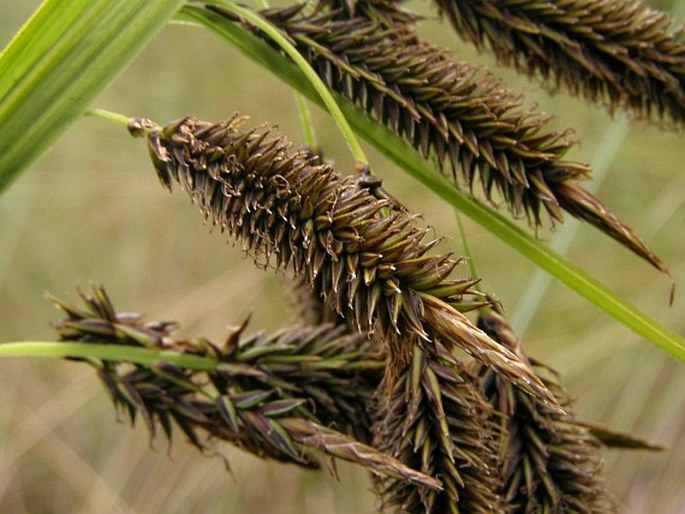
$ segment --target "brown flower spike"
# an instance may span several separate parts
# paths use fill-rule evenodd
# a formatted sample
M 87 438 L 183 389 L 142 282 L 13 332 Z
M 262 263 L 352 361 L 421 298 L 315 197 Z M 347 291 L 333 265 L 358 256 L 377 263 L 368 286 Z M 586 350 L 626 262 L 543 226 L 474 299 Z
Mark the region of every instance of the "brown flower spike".
M 321 467 L 321 454 L 357 463 L 372 472 L 416 484 L 427 490 L 441 490 L 439 481 L 409 468 L 395 459 L 357 440 L 354 435 L 369 439 L 369 423 L 365 408 L 383 373 L 384 364 L 370 343 L 360 335 L 345 333 L 342 326 L 292 327 L 270 335 L 263 334 L 240 340 L 244 325 L 231 332 L 222 347 L 202 338 L 176 342 L 170 335 L 175 323 L 146 321 L 138 314 L 117 314 L 103 288 L 94 288 L 93 296 L 81 294 L 85 308 L 73 306 L 54 298 L 50 299 L 68 316 L 54 324 L 62 340 L 131 346 L 173 351 L 216 359 L 218 367 L 209 371 L 198 371 L 167 363 L 152 365 L 131 364 L 110 360 L 89 359 L 88 363 L 96 368 L 114 403 L 128 412 L 132 422 L 140 415 L 153 437 L 159 426 L 170 439 L 175 424 L 199 450 L 213 453 L 212 441 L 217 439 L 229 442 L 262 458 L 270 458 L 310 468 Z
M 262 11 L 262 15 L 287 35 L 328 86 L 370 114 L 424 155 L 433 157 L 445 175 L 450 168 L 456 187 L 480 188 L 490 202 L 498 204 L 503 200 L 514 215 L 526 215 L 531 223 L 538 226 L 547 215 L 552 221 L 563 221 L 563 210 L 593 225 L 642 257 L 663 272 L 667 272 L 665 265 L 637 235 L 595 197 L 580 186 L 577 181 L 590 175 L 588 165 L 563 159 L 565 154 L 574 142 L 569 133 L 553 131 L 546 126 L 550 118 L 535 110 L 522 108 L 522 99 L 505 88 L 493 75 L 469 64 L 453 61 L 447 53 L 418 37 L 411 23 L 389 23 L 382 15 L 395 4 L 379 2 L 383 8 L 374 8 L 375 3 L 355 2 L 355 16 L 347 9 L 335 9 L 331 2 L 322 2 L 308 15 L 303 5 Z M 233 18 L 215 5 L 207 8 Z
M 553 88 L 564 86 L 573 93 L 607 105 L 613 110 L 618 107 L 629 109 L 641 116 L 671 120 L 681 127 L 685 121 L 685 31 L 682 26 L 672 28 L 673 20 L 667 13 L 650 8 L 641 1 L 629 0 L 532 0 L 523 2 L 516 0 L 435 0 L 440 10 L 450 21 L 460 36 L 481 48 L 489 48 L 502 63 L 513 66 L 529 75 L 542 77 L 546 84 Z
M 499 495 L 500 482 L 497 470 L 496 426 L 490 419 L 491 409 L 486 400 L 474 385 L 470 377 L 438 341 L 434 350 L 415 350 L 412 362 L 401 371 L 394 389 L 379 388 L 380 396 L 374 430 L 374 446 L 413 468 L 431 476 L 439 476 L 443 484 L 443 491 L 431 491 L 394 478 L 380 478 L 377 485 L 384 510 L 412 514 L 456 514 L 462 512 L 486 514 L 503 511 Z
M 561 414 L 548 408 L 529 396 L 522 394 L 487 368 L 481 366 L 474 370 L 483 392 L 491 403 L 499 420 L 501 433 L 498 450 L 501 485 L 499 492 L 511 512 L 528 514 L 574 512 L 591 514 L 615 512 L 615 506 L 606 489 L 602 472 L 601 443 L 584 424 L 578 422 L 569 414 Z M 479 317 L 479 325 L 492 337 L 506 346 L 525 360 L 519 341 L 505 320 L 494 311 Z M 567 394 L 555 380 L 545 378 L 544 382 L 567 411 L 570 401 Z
M 290 143 L 285 138 L 270 138 L 265 128 L 242 130 L 243 119 L 235 117 L 225 122 L 213 124 L 185 118 L 162 128 L 149 128 L 147 134 L 152 160 L 160 180 L 169 189 L 175 180 L 185 189 L 210 221 L 243 242 L 245 248 L 282 268 L 291 267 L 295 275 L 303 276 L 310 289 L 322 295 L 329 306 L 354 325 L 359 332 L 375 331 L 390 349 L 390 373 L 394 373 L 406 363 L 417 345 L 431 345 L 437 337 L 449 348 L 461 348 L 495 369 L 523 389 L 554 406 L 555 402 L 537 377 L 512 353 L 477 329 L 461 312 L 484 304 L 472 299 L 475 280 L 449 278 L 458 263 L 448 256 L 427 254 L 437 241 L 422 242 L 428 230 L 415 226 L 415 217 L 386 199 L 378 198 L 356 177 L 342 177 L 328 165 L 313 165 L 305 151 L 289 152 Z M 131 124 L 132 133 L 138 134 L 154 124 L 138 119 Z

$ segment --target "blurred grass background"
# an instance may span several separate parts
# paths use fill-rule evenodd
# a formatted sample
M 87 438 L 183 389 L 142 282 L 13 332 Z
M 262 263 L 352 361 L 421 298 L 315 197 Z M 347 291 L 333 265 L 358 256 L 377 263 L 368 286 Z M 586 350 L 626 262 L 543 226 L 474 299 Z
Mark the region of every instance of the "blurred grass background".
M 53 339 L 49 323 L 58 314 L 42 297 L 45 291 L 75 299 L 74 287 L 103 282 L 119 309 L 142 311 L 154 319 L 180 320 L 183 333 L 222 339 L 227 325 L 237 324 L 252 312 L 251 329 L 272 329 L 291 319 L 280 274 L 262 271 L 217 232 L 211 233 L 184 194 L 169 195 L 160 187 L 147 158 L 146 145 L 129 137 L 121 127 L 86 117 L 75 124 L 47 155 L 0 196 L 0 341 Z M 150 444 L 143 425 L 131 430 L 126 422 L 118 420 L 95 374 L 80 363 L 18 359 L 0 361 L 0 513 L 220 513 L 373 513 L 374 500 L 364 471 L 340 465 L 338 481 L 325 472 L 303 471 L 291 466 L 263 462 L 232 448 L 220 447 L 228 456 L 233 474 L 226 473 L 222 459 L 201 457 L 180 434 L 170 448 L 162 438 Z M 467 219 L 467 233 L 485 289 L 497 293 L 509 315 L 522 326 L 526 317 L 532 319 L 523 336 L 529 353 L 562 373 L 563 381 L 577 399 L 577 411 L 584 418 L 639 434 L 670 448 L 665 453 L 606 453 L 610 485 L 628 513 L 680 513 L 685 503 L 685 368 L 555 282 L 545 293 L 533 283 L 535 267 Z M 537 86 L 461 43 L 451 30 L 429 18 L 420 29 L 439 45 L 453 48 L 456 58 L 488 65 L 512 87 L 556 117 L 556 128 L 574 127 L 582 141 L 570 157 L 606 167 L 607 175 L 598 192 L 605 202 L 634 227 L 668 263 L 679 287 L 673 307 L 668 307 L 669 281 L 591 227 L 581 227 L 567 252 L 572 259 L 668 327 L 685 335 L 685 242 L 685 143 L 682 135 L 609 115 L 563 93 L 550 97 Z M 297 142 L 304 140 L 291 91 L 211 33 L 194 27 L 168 26 L 97 101 L 95 106 L 165 122 L 188 114 L 214 121 L 238 111 L 251 116 L 256 124 L 270 120 Z M 441 249 L 462 253 L 453 212 L 372 151 L 372 164 L 390 192 L 418 211 L 445 241 Z M 351 171 L 352 161 L 334 126 L 322 111 L 313 110 L 320 142 L 342 171 Z M 0 44 L 4 45 L 40 2 L 0 0 Z M 674 11 L 679 21 L 685 20 L 685 0 L 651 2 Z M 552 242 L 568 228 L 539 234 Z M 435 12 L 416 2 L 408 5 L 434 18 Z

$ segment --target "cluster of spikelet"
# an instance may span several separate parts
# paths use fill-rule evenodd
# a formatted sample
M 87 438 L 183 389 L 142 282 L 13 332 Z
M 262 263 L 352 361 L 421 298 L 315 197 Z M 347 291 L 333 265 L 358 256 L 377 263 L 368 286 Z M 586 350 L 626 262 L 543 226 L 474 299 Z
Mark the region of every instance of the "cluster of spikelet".
M 391 386 L 387 382 L 384 348 L 376 338 L 355 332 L 340 317 L 334 322 L 292 326 L 273 333 L 242 336 L 247 324 L 232 329 L 223 344 L 216 344 L 202 337 L 180 341 L 172 338 L 176 322 L 145 321 L 139 314 L 119 314 L 102 288 L 94 287 L 92 295 L 81 293 L 83 307 L 50 298 L 66 316 L 54 324 L 61 340 L 157 349 L 214 359 L 217 366 L 205 372 L 170 363 L 143 365 L 104 359 L 88 359 L 88 364 L 94 367 L 116 406 L 127 412 L 132 422 L 141 417 L 153 436 L 160 430 L 170 439 L 176 426 L 196 448 L 213 455 L 215 442 L 220 439 L 258 456 L 312 468 L 321 467 L 321 454 L 359 464 L 374 474 L 382 511 L 420 513 L 469 512 L 608 512 L 613 507 L 604 487 L 598 450 L 603 443 L 583 425 L 533 396 L 523 393 L 489 367 L 461 364 L 438 342 L 429 349 L 416 349 Z M 556 383 L 544 378 L 545 385 L 567 409 L 565 394 Z M 481 320 L 482 327 L 496 339 L 502 338 L 501 317 L 498 325 Z M 319 301 L 320 313 L 328 308 Z M 511 348 L 523 357 L 520 348 Z
M 416 217 L 360 176 L 343 177 L 304 151 L 293 151 L 285 138 L 269 136 L 265 127 L 245 131 L 242 118 L 211 125 L 187 118 L 161 128 L 144 119 L 131 122 L 132 133 L 147 136 L 154 168 L 166 188 L 177 182 L 198 205 L 206 218 L 243 243 L 246 250 L 295 275 L 298 308 L 308 325 L 285 329 L 273 335 L 241 338 L 244 326 L 233 331 L 222 347 L 201 338 L 174 342 L 169 323 L 145 322 L 137 316 L 117 315 L 103 291 L 97 288 L 94 297 L 84 295 L 86 310 L 56 302 L 68 317 L 56 324 L 62 340 L 152 347 L 211 357 L 218 362 L 215 370 L 198 372 L 175 365 L 142 366 L 109 361 L 92 361 L 116 404 L 145 419 L 153 434 L 158 425 L 170 436 L 174 423 L 198 448 L 207 448 L 209 438 L 225 440 L 257 455 L 310 467 L 319 465 L 318 452 L 359 463 L 374 473 L 382 509 L 395 512 L 499 512 L 520 501 L 509 496 L 511 477 L 499 472 L 513 457 L 500 446 L 520 436 L 507 425 L 524 418 L 530 429 L 544 434 L 542 453 L 551 470 L 564 469 L 564 474 L 550 474 L 544 485 L 554 484 L 563 494 L 548 493 L 536 480 L 527 485 L 553 511 L 562 505 L 588 505 L 591 513 L 606 499 L 597 452 L 602 443 L 558 406 L 565 398 L 550 381 L 539 377 L 518 347 L 511 347 L 486 325 L 479 329 L 462 312 L 490 305 L 473 288 L 475 280 L 451 277 L 459 261 L 430 253 L 435 242 L 423 243 L 426 231 L 417 226 Z M 506 395 L 535 410 L 536 414 L 503 413 L 489 388 L 480 384 L 487 371 L 512 390 Z M 465 350 L 476 358 L 468 367 L 456 359 L 453 349 Z M 566 439 L 557 440 L 556 426 L 571 427 L 558 432 Z M 528 460 L 528 447 L 515 443 Z
M 602 481 L 600 450 L 605 446 L 648 447 L 641 441 L 575 421 L 567 397 L 554 375 L 527 357 L 506 321 L 477 289 L 478 278 L 460 276 L 460 260 L 433 251 L 439 240 L 426 240 L 430 230 L 382 188 L 382 181 L 362 170 L 345 177 L 319 157 L 271 133 L 269 126 L 245 129 L 245 119 L 238 116 L 214 124 L 187 117 L 162 127 L 144 118 L 130 121 L 131 134 L 146 137 L 155 172 L 166 189 L 184 189 L 208 221 L 239 242 L 252 257 L 292 275 L 292 293 L 300 324 L 273 333 L 244 336 L 245 323 L 231 331 L 223 345 L 202 338 L 174 340 L 174 323 L 145 321 L 141 316 L 117 313 L 102 287 L 82 296 L 83 308 L 52 299 L 66 317 L 55 323 L 60 340 L 141 347 L 210 359 L 211 369 L 198 370 L 171 363 L 146 365 L 89 358 L 115 403 L 134 419 L 142 418 L 153 436 L 160 430 L 169 438 L 176 427 L 203 451 L 220 439 L 261 457 L 317 468 L 323 455 L 355 462 L 373 473 L 381 510 L 414 514 L 515 512 L 519 513 L 608 512 L 616 508 Z M 588 166 L 563 158 L 573 141 L 568 132 L 551 130 L 546 116 L 524 104 L 489 73 L 454 59 L 415 34 L 416 16 L 395 0 L 322 0 L 315 4 L 264 10 L 260 13 L 289 38 L 329 87 L 378 120 L 453 177 L 455 186 L 479 190 L 490 202 L 504 201 L 514 215 L 524 214 L 536 226 L 546 218 L 561 222 L 565 211 L 591 223 L 665 272 L 665 266 L 639 237 L 578 183 L 590 173 Z M 437 0 L 438 7 L 463 37 L 492 50 L 502 60 L 590 98 L 683 124 L 685 47 L 681 31 L 668 32 L 669 18 L 634 2 Z M 213 3 L 202 7 L 249 27 L 262 38 L 266 35 Z M 478 310 L 477 324 L 465 315 Z

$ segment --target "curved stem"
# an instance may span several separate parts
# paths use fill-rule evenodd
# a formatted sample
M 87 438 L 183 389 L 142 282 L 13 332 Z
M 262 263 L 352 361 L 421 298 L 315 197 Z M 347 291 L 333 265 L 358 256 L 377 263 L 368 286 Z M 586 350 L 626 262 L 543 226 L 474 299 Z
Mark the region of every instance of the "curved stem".
M 61 342 L 29 342 L 13 342 L 0 344 L 0 358 L 13 357 L 86 358 L 96 358 L 106 360 L 130 362 L 143 365 L 152 365 L 164 362 L 172 363 L 187 368 L 198 370 L 208 370 L 215 369 L 219 363 L 211 358 L 165 350 L 150 349 L 133 346 L 91 343 Z
M 462 245 L 471 277 L 474 278 L 480 278 L 476 268 L 475 259 L 471 250 L 465 228 L 463 224 L 462 218 L 457 208 L 454 210 Z M 487 305 L 478 309 L 479 315 L 486 315 L 491 308 L 491 305 Z M 473 289 L 480 293 L 484 294 L 479 282 L 473 286 Z M 484 295 L 489 299 L 490 299 L 490 296 Z
M 305 140 L 310 149 L 314 150 L 318 149 L 317 139 L 310 111 L 306 103 L 305 96 L 298 92 L 294 94 L 300 117 L 301 124 L 304 132 Z
M 464 251 L 471 276 L 475 278 L 479 276 L 476 269 L 475 260 L 471 251 L 467 236 L 459 211 L 455 209 L 455 215 L 458 227 L 462 245 Z
M 216 0 L 209 3 L 218 10 L 242 17 L 263 32 L 290 57 L 305 76 L 319 95 L 326 108 L 334 119 L 347 143 L 350 150 L 357 162 L 367 164 L 368 160 L 355 134 L 342 111 L 325 84 L 305 59 L 286 37 L 273 25 L 253 11 L 226 0 Z

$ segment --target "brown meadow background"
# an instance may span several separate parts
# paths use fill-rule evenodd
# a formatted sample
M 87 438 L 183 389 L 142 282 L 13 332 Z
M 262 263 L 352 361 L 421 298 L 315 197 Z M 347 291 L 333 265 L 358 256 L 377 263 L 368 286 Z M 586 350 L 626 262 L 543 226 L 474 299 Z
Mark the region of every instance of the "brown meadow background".
M 0 196 L 0 341 L 53 340 L 49 324 L 58 314 L 43 298 L 44 291 L 75 299 L 74 286 L 104 283 L 118 309 L 144 312 L 154 319 L 176 319 L 182 323 L 182 334 L 223 338 L 226 326 L 238 324 L 251 312 L 251 330 L 274 328 L 292 319 L 280 274 L 260 270 L 217 231 L 212 233 L 183 193 L 170 196 L 159 185 L 142 142 L 131 139 L 122 128 L 91 117 L 79 120 L 47 155 Z M 226 473 L 222 459 L 201 457 L 179 434 L 171 448 L 163 438 L 150 443 L 143 425 L 131 430 L 125 419 L 118 423 L 111 404 L 93 371 L 79 363 L 30 359 L 0 361 L 0 513 L 170 513 L 358 514 L 374 512 L 374 499 L 364 470 L 341 464 L 337 481 L 329 473 L 304 471 L 291 466 L 265 462 L 224 445 L 219 449 L 228 456 L 233 473 Z M 510 318 L 522 325 L 524 316 L 533 316 L 523 336 L 528 353 L 562 372 L 563 382 L 577 399 L 579 416 L 643 436 L 670 448 L 665 453 L 607 452 L 608 480 L 627 513 L 677 513 L 685 503 L 685 368 L 556 282 L 541 297 L 534 266 L 482 229 L 467 221 L 469 239 L 485 289 L 497 294 Z M 422 24 L 422 32 L 435 42 L 453 49 L 456 58 L 485 64 L 533 102 L 557 116 L 556 127 L 574 127 L 582 141 L 571 156 L 607 171 L 598 195 L 641 234 L 667 262 L 679 287 L 673 306 L 668 308 L 669 281 L 608 238 L 588 226 L 580 228 L 567 253 L 573 260 L 678 334 L 685 334 L 685 137 L 607 113 L 562 94 L 550 97 L 533 82 L 494 65 L 492 60 L 460 42 L 450 28 L 431 19 Z M 166 28 L 96 102 L 98 107 L 164 122 L 189 114 L 214 121 L 238 111 L 250 115 L 255 123 L 272 120 L 295 141 L 304 141 L 292 91 L 208 31 L 175 25 Z M 442 248 L 462 253 L 453 211 L 372 151 L 371 163 L 389 191 L 418 212 L 445 239 Z M 326 153 L 344 173 L 352 171 L 352 160 L 327 114 L 314 109 L 318 136 Z M 0 43 L 4 45 L 40 2 L 0 0 Z M 672 10 L 679 21 L 685 21 L 685 0 L 650 2 L 655 6 Z M 563 234 L 571 224 L 539 235 L 550 242 Z M 408 6 L 435 18 L 424 3 L 412 2 Z

